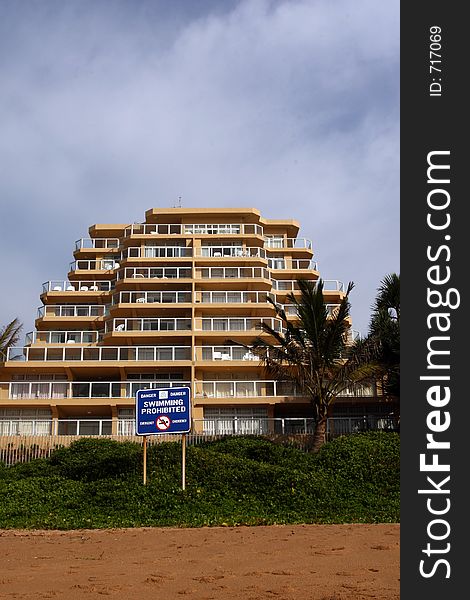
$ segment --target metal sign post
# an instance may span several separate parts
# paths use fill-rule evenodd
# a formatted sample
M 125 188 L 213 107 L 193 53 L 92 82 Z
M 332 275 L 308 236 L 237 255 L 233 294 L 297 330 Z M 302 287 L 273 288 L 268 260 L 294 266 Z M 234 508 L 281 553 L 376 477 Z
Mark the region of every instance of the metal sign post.
M 151 435 L 172 434 L 182 434 L 182 489 L 186 488 L 186 435 L 191 429 L 191 400 L 189 387 L 138 390 L 136 396 L 136 434 L 144 437 L 144 486 L 147 479 L 147 436 Z
M 144 436 L 143 439 L 143 484 L 146 485 L 147 477 L 147 436 Z
M 186 434 L 182 434 L 182 489 L 184 492 L 186 485 Z

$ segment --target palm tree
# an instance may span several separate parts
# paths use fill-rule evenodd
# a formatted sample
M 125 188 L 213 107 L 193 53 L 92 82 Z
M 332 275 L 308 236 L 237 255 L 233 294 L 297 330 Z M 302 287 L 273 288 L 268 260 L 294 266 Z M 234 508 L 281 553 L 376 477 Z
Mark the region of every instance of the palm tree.
M 274 340 L 273 344 L 263 337 L 257 337 L 248 348 L 259 357 L 268 374 L 278 380 L 290 380 L 301 391 L 309 397 L 316 423 L 313 445 L 313 452 L 318 451 L 325 441 L 328 412 L 331 405 L 340 393 L 347 388 L 357 388 L 372 381 L 376 371 L 376 365 L 373 360 L 373 346 L 360 340 L 353 345 L 348 345 L 349 315 L 350 310 L 349 295 L 355 284 L 349 283 L 345 297 L 330 316 L 324 303 L 323 292 L 323 282 L 320 278 L 317 283 L 306 280 L 298 280 L 300 297 L 289 294 L 287 300 L 295 306 L 298 318 L 295 322 L 289 321 L 282 307 L 271 301 L 283 324 L 282 331 L 276 331 L 265 323 L 259 327 Z
M 0 361 L 6 361 L 7 352 L 8 348 L 14 347 L 17 343 L 19 339 L 19 335 L 22 328 L 22 325 L 16 317 L 15 319 L 0 329 Z
M 372 315 L 369 330 L 369 337 L 377 344 L 380 362 L 382 366 L 384 378 L 384 390 L 387 395 L 399 398 L 400 394 L 400 277 L 395 272 L 384 277 L 380 284 L 372 310 Z

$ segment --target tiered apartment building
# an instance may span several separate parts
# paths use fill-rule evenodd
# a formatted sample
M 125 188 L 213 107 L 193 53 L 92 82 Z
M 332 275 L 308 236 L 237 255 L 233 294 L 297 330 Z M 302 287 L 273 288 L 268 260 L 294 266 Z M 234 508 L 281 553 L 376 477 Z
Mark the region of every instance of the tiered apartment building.
M 295 318 L 286 296 L 296 290 L 298 278 L 319 279 L 310 240 L 298 237 L 298 221 L 265 219 L 254 208 L 210 209 L 168 208 L 147 210 L 144 223 L 92 225 L 88 237 L 77 240 L 66 280 L 44 282 L 34 331 L 27 334 L 24 347 L 11 349 L 0 367 L 0 434 L 133 434 L 135 395 L 138 389 L 190 385 L 192 392 L 194 431 L 231 432 L 301 431 L 309 427 L 311 412 L 308 401 L 292 384 L 267 378 L 257 358 L 244 348 L 227 340 L 249 344 L 258 334 L 261 320 L 280 330 L 282 324 L 268 300 L 270 296 Z M 335 404 L 336 415 L 384 412 L 372 388 L 359 398 L 346 395 Z M 324 296 L 328 310 L 334 310 L 345 294 L 342 282 L 326 280 Z

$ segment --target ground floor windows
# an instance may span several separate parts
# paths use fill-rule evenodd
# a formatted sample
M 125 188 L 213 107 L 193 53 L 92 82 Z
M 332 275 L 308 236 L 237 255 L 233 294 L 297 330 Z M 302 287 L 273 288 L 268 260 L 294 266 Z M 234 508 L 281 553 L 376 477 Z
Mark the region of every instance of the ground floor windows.
M 34 408 L 30 409 L 16 409 L 0 408 L 0 435 L 48 435 L 52 433 L 51 427 L 52 421 L 51 411 L 47 409 Z
M 226 435 L 233 434 L 262 434 L 268 432 L 268 410 L 264 407 L 204 407 L 204 413 L 203 432 L 209 434 L 222 434 Z

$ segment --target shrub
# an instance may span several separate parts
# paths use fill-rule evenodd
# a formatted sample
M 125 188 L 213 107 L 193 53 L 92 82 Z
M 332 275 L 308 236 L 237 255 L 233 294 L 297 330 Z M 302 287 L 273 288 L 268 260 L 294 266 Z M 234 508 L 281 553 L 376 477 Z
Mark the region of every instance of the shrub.
M 50 476 L 55 472 L 55 468 L 50 463 L 49 459 L 45 458 L 40 458 L 29 461 L 31 462 L 18 463 L 8 468 L 6 473 L 4 474 L 5 478 L 16 479 Z
M 247 436 L 241 436 L 239 437 L 232 437 L 217 441 L 208 443 L 203 446 L 208 449 L 220 453 L 229 454 L 240 458 L 244 458 L 274 465 L 284 465 L 291 464 L 297 468 L 309 468 L 312 463 L 312 457 L 300 449 L 275 443 L 263 437 Z
M 139 444 L 101 439 L 80 439 L 69 447 L 56 450 L 50 458 L 5 468 L 0 483 L 0 527 L 22 527 L 66 529 L 89 527 L 247 525 L 291 523 L 390 522 L 399 521 L 399 437 L 394 434 L 367 433 L 338 439 L 325 445 L 319 454 L 309 454 L 290 448 L 283 448 L 264 439 L 248 438 L 232 438 L 187 449 L 187 490 L 181 491 L 181 443 L 156 443 L 148 448 L 148 486 L 142 486 L 142 449 Z
M 139 444 L 131 442 L 119 442 L 108 439 L 84 438 L 73 442 L 70 446 L 56 449 L 50 456 L 50 464 L 56 466 L 60 475 L 73 480 L 90 481 L 108 478 L 120 477 L 140 472 L 142 463 L 142 449 Z
M 316 456 L 316 467 L 332 474 L 336 477 L 356 485 L 362 482 L 382 487 L 390 486 L 396 489 L 399 484 L 400 462 L 400 443 L 399 434 L 390 432 L 369 432 L 340 437 L 323 446 Z

